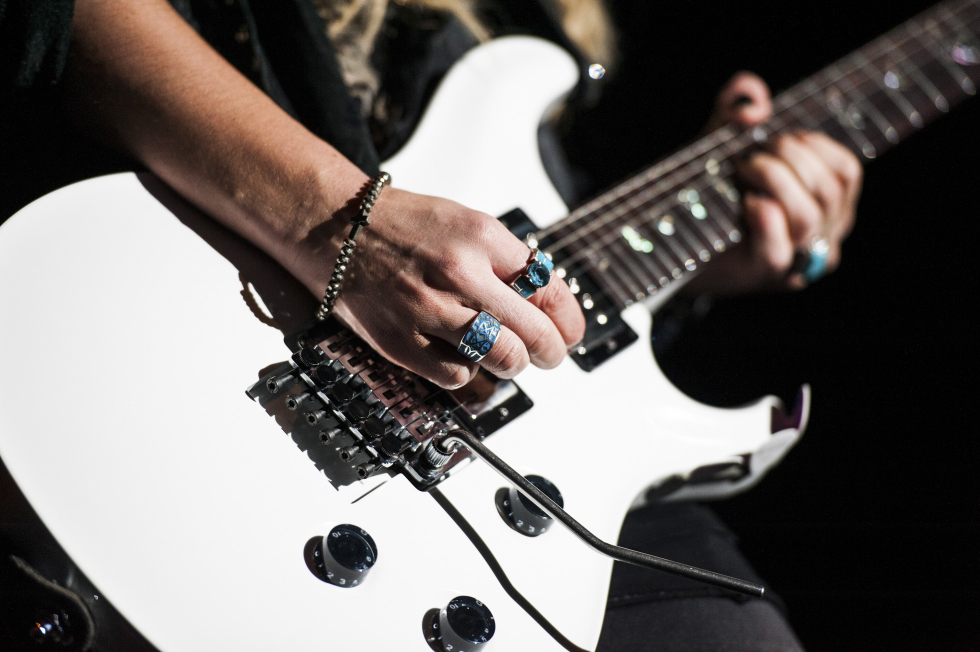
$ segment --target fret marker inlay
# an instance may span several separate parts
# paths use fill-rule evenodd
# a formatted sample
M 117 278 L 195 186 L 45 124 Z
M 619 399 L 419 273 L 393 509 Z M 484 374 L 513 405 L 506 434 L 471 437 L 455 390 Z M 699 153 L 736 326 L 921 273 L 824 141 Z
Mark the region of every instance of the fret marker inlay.
M 952 56 L 955 62 L 962 66 L 970 66 L 980 64 L 980 48 L 958 42 L 952 47 Z

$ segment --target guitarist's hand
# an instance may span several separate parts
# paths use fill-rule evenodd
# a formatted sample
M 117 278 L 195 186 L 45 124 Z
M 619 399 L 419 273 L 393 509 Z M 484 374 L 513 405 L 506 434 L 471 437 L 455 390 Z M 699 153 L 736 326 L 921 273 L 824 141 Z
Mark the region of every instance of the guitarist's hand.
M 457 345 L 478 313 L 483 309 L 501 320 L 502 330 L 490 353 L 479 364 L 500 377 L 513 377 L 530 363 L 548 369 L 560 364 L 568 347 L 582 339 L 586 320 L 566 284 L 556 279 L 529 299 L 524 299 L 508 286 L 528 262 L 529 249 L 494 218 L 451 201 L 389 188 L 384 190 L 371 214 L 371 225 L 362 231 L 334 313 L 353 328 L 370 346 L 393 361 L 448 389 L 468 383 L 478 366 L 457 353 Z M 327 247 L 309 246 L 308 265 L 298 275 L 315 294 L 322 295 L 332 271 L 332 259 L 350 227 L 345 219 Z
M 773 137 L 756 152 L 741 162 L 738 172 L 746 188 L 744 195 L 745 220 L 748 228 L 747 243 L 732 250 L 692 282 L 690 291 L 720 294 L 734 294 L 763 289 L 801 289 L 807 285 L 802 276 L 791 269 L 795 253 L 805 251 L 815 238 L 826 237 L 829 243 L 828 272 L 839 266 L 842 241 L 852 229 L 861 186 L 862 168 L 857 158 L 839 143 L 820 133 L 799 132 Z M 735 76 L 719 93 L 709 130 L 730 123 L 746 127 L 766 122 L 772 111 L 769 89 L 761 79 L 749 73 L 742 73 Z
M 304 129 L 211 49 L 165 0 L 78 0 L 75 5 L 71 54 L 64 84 L 64 101 L 71 117 L 98 139 L 114 144 L 140 161 L 205 212 L 267 252 L 315 294 L 322 296 L 350 222 L 352 201 L 366 182 L 364 174 L 332 147 Z M 477 312 L 485 310 L 501 320 L 504 330 L 482 365 L 503 377 L 513 377 L 529 363 L 548 368 L 559 364 L 568 346 L 582 339 L 585 321 L 565 283 L 555 281 L 527 301 L 507 286 L 527 264 L 529 249 L 491 217 L 448 201 L 387 188 L 372 212 L 371 226 L 362 233 L 335 312 L 381 354 L 445 387 L 458 386 L 469 380 L 477 367 L 455 350 Z

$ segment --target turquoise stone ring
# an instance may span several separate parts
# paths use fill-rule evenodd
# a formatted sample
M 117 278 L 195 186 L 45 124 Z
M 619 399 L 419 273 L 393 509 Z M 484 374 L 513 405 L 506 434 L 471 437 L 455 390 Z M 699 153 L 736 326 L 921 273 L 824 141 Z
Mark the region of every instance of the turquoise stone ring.
M 554 264 L 544 253 L 537 249 L 533 249 L 527 265 L 518 279 L 511 284 L 512 288 L 524 298 L 529 298 L 538 290 L 548 285 L 551 279 Z

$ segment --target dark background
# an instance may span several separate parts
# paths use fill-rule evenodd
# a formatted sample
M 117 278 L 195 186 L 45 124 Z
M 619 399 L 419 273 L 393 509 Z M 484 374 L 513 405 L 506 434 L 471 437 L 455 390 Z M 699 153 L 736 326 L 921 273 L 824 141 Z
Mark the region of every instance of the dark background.
M 974 406 L 974 369 L 979 356 L 973 310 L 978 287 L 974 256 L 980 236 L 975 190 L 980 179 L 980 100 L 973 99 L 868 167 L 857 227 L 845 246 L 842 268 L 803 293 L 717 302 L 704 322 L 691 324 L 661 363 L 679 387 L 709 403 L 735 406 L 771 392 L 790 400 L 804 381 L 813 384 L 813 415 L 805 438 L 756 490 L 714 507 L 741 538 L 743 550 L 788 604 L 791 620 L 804 644 L 811 650 L 980 650 L 980 490 Z M 617 76 L 609 78 L 602 104 L 577 127 L 588 130 L 588 154 L 576 161 L 607 181 L 624 176 L 697 135 L 707 118 L 716 90 L 738 69 L 757 71 L 776 89 L 785 88 L 930 5 L 927 1 L 856 4 L 839 0 L 810 3 L 763 2 L 722 4 L 649 2 L 612 2 L 623 36 L 624 62 Z M 41 175 L 51 162 L 75 159 L 84 176 L 127 166 L 74 151 L 67 142 L 34 149 L 16 162 L 22 170 L 38 169 L 36 184 L 4 183 L 14 178 L 0 169 L 0 220 L 25 202 L 74 179 Z M 9 137 L 16 124 L 2 126 Z
M 980 650 L 980 499 L 974 370 L 980 354 L 974 317 L 978 280 L 974 258 L 980 236 L 975 190 L 980 180 L 980 100 L 973 99 L 869 166 L 856 229 L 845 245 L 842 268 L 803 293 L 716 302 L 705 321 L 689 326 L 661 363 L 674 382 L 691 395 L 717 405 L 739 405 L 771 392 L 789 401 L 804 381 L 813 386 L 812 420 L 805 436 L 784 462 L 754 491 L 714 507 L 740 537 L 746 555 L 788 604 L 791 621 L 804 644 L 811 650 Z M 827 0 L 820 3 L 757 2 L 720 4 L 648 2 L 612 3 L 623 33 L 624 62 L 617 79 L 610 79 L 602 104 L 588 119 L 593 148 L 579 162 L 600 175 L 622 176 L 690 139 L 704 125 L 716 90 L 737 70 L 755 70 L 776 89 L 786 88 L 927 7 L 929 2 L 858 3 Z

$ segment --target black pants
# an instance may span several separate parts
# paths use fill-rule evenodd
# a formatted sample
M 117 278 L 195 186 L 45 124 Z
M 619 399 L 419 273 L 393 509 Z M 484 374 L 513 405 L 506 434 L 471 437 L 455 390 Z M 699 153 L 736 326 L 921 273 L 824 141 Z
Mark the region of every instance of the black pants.
M 753 599 L 661 572 L 634 567 L 617 562 L 614 569 L 606 613 L 597 652 L 802 652 L 802 647 L 787 622 L 782 603 L 769 589 L 764 599 Z M 737 548 L 735 535 L 707 508 L 699 505 L 680 503 L 648 507 L 631 513 L 624 524 L 619 543 L 627 547 L 756 582 L 761 580 Z

